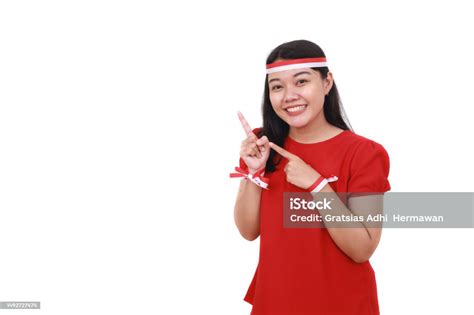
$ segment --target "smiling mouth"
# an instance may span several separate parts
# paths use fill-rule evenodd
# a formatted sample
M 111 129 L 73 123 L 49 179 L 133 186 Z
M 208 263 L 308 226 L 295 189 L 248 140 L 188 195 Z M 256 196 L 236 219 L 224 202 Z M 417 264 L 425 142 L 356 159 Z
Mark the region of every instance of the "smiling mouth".
M 286 111 L 290 113 L 296 113 L 304 110 L 307 106 L 308 105 L 297 105 L 299 106 L 290 107 L 285 109 L 285 111 Z

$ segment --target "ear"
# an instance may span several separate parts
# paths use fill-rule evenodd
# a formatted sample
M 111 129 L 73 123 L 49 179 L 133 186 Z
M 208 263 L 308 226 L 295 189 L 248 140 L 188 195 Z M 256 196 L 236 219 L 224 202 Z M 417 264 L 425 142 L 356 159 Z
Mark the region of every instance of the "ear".
M 334 80 L 333 79 L 333 75 L 331 71 L 328 71 L 326 79 L 324 79 L 323 84 L 324 90 L 324 94 L 327 95 L 331 89 L 333 85 Z

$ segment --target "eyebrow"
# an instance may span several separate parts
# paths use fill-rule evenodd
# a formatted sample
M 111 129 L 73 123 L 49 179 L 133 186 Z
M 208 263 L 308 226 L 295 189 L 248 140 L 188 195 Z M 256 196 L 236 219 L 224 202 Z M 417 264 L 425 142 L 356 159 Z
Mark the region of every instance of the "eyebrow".
M 303 72 L 296 73 L 293 77 L 296 77 L 303 74 L 307 74 L 311 75 L 311 73 L 307 71 L 303 71 Z M 280 81 L 280 79 L 279 78 L 275 78 L 268 81 L 268 83 L 270 83 L 274 81 Z

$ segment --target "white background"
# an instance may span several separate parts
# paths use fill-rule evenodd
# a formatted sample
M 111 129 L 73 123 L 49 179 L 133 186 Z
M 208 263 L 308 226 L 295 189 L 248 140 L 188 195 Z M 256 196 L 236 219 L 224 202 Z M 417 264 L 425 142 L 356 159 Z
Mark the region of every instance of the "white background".
M 156 1 L 2 1 L 0 11 L 0 301 L 41 301 L 41 311 L 0 310 L 0 313 L 99 314 L 249 314 L 251 306 L 242 300 L 258 262 L 258 240 L 250 243 L 241 238 L 233 222 L 233 208 L 239 181 L 227 177 L 237 164 L 240 143 L 244 136 L 235 112 L 241 110 L 254 128 L 261 124 L 260 105 L 263 92 L 265 58 L 273 48 L 286 41 L 305 38 L 318 43 L 326 53 L 350 121 L 357 133 L 381 143 L 391 156 L 391 191 L 474 191 L 472 136 L 474 48 L 472 41 L 473 21 L 469 1 L 400 1 L 385 3 L 378 1 L 297 1 L 241 1 L 237 2 L 183 1 L 161 4 Z M 385 230 L 381 244 L 371 259 L 377 278 L 381 314 L 473 314 L 472 229 Z

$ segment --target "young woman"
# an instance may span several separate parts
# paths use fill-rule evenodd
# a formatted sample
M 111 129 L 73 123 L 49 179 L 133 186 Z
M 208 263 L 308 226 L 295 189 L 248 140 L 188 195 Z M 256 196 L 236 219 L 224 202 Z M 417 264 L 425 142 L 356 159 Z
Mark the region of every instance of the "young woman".
M 243 237 L 248 240 L 253 240 L 260 236 L 260 252 L 258 266 L 244 300 L 253 305 L 252 315 L 280 315 L 331 314 L 358 315 L 379 314 L 376 284 L 374 272 L 368 260 L 375 250 L 380 240 L 381 228 L 369 227 L 362 222 L 351 228 L 335 228 L 326 224 L 328 228 L 283 228 L 283 192 L 349 192 L 354 195 L 346 200 L 345 214 L 359 214 L 368 205 L 380 203 L 384 192 L 391 189 L 388 181 L 389 159 L 387 152 L 380 144 L 354 133 L 345 116 L 332 73 L 328 69 L 324 53 L 318 45 L 305 40 L 297 40 L 277 46 L 268 56 L 263 105 L 263 128 L 252 129 L 240 112 L 239 117 L 247 137 L 242 143 L 240 151 L 240 168 L 236 168 L 242 178 L 234 210 L 236 226 Z M 332 182 L 327 178 L 334 175 Z

